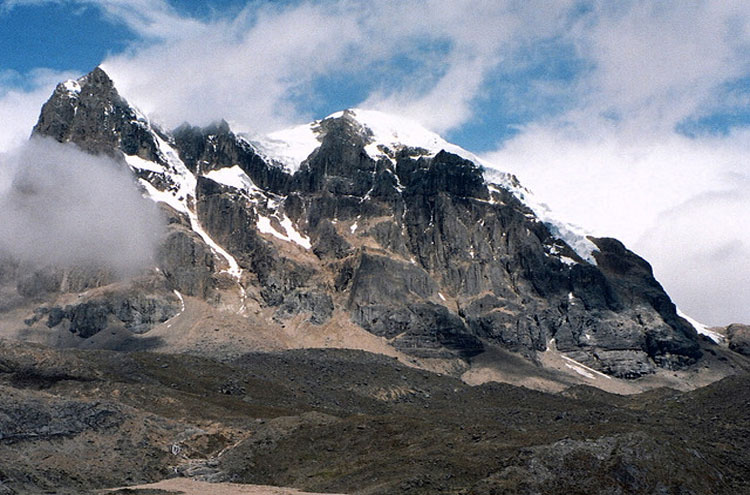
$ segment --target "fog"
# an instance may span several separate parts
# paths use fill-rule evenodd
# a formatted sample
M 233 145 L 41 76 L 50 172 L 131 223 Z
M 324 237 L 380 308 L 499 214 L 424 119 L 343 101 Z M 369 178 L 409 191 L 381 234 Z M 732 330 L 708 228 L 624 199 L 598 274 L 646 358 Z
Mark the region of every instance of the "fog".
M 0 156 L 0 249 L 20 261 L 40 265 L 71 266 L 94 266 L 111 269 L 120 276 L 131 275 L 152 264 L 164 223 L 157 206 L 152 202 L 142 197 L 134 178 L 125 165 L 107 157 L 89 155 L 70 144 L 64 145 L 45 138 L 34 138 L 21 147 Z

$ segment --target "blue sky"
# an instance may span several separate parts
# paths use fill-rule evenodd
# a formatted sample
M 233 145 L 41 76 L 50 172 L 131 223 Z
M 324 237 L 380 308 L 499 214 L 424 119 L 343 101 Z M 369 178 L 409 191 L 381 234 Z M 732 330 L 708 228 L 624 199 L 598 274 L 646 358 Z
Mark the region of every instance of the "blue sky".
M 561 216 L 596 233 L 617 236 L 652 261 L 657 275 L 685 311 L 714 324 L 750 318 L 750 299 L 745 280 L 750 278 L 749 172 L 750 130 L 750 5 L 746 1 L 626 0 L 615 2 L 588 0 L 501 0 L 490 2 L 431 0 L 358 2 L 351 0 L 302 1 L 0 0 L 0 151 L 6 151 L 26 139 L 40 107 L 59 80 L 82 75 L 102 63 L 123 95 L 166 128 L 188 121 L 201 125 L 225 117 L 238 131 L 264 132 L 321 117 L 343 108 L 357 106 L 404 114 L 518 176 Z
M 10 89 L 31 90 L 37 82 L 30 75 L 41 69 L 59 72 L 84 74 L 105 60 L 164 41 L 150 34 L 146 35 L 132 21 L 118 17 L 117 3 L 128 9 L 127 2 L 113 2 L 116 8 L 107 8 L 107 2 L 92 0 L 73 1 L 7 0 L 0 3 L 0 72 L 5 92 Z M 446 136 L 462 146 L 477 152 L 490 151 L 517 134 L 524 125 L 562 115 L 578 103 L 577 84 L 596 70 L 596 61 L 585 56 L 572 38 L 551 31 L 508 47 L 506 63 L 492 64 L 482 79 L 481 89 L 469 101 L 471 118 L 440 127 Z M 301 115 L 319 118 L 343 108 L 362 104 L 373 92 L 403 89 L 419 79 L 425 91 L 443 75 L 440 60 L 454 49 L 455 41 L 439 35 L 432 39 L 420 34 L 411 38 L 403 51 L 397 49 L 366 65 L 323 72 L 296 88 L 289 88 L 286 98 Z M 675 132 L 691 137 L 709 134 L 728 135 L 733 129 L 750 127 L 750 74 L 746 71 L 733 80 L 717 80 L 712 92 L 713 101 L 692 110 L 673 123 Z M 252 29 L 254 11 L 294 9 L 300 2 L 246 2 L 238 0 L 183 1 L 164 3 L 171 16 L 221 25 L 243 15 L 252 19 L 239 28 Z M 584 24 L 596 9 L 597 2 L 559 2 L 568 6 L 560 10 L 561 25 Z M 147 3 L 134 2 L 133 10 Z M 498 29 L 502 29 L 504 19 L 500 19 Z M 152 22 L 146 15 L 141 22 Z M 618 116 L 614 108 L 609 115 Z M 351 55 L 358 56 L 355 48 Z

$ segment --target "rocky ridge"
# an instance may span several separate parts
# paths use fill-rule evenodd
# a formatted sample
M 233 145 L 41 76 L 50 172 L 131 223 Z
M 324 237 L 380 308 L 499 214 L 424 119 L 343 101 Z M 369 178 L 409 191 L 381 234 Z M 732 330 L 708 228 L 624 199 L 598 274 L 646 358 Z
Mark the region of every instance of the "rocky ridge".
M 161 204 L 169 222 L 155 270 L 138 279 L 137 286 L 118 284 L 102 273 L 89 276 L 74 268 L 40 268 L 30 271 L 7 260 L 0 271 L 0 282 L 16 303 L 5 310 L 33 307 L 32 315 L 26 315 L 26 334 L 63 334 L 84 340 L 113 327 L 122 328 L 131 343 L 184 310 L 184 297 L 196 299 L 263 325 L 268 314 L 278 325 L 325 325 L 342 313 L 355 325 L 382 339 L 403 355 L 424 360 L 470 360 L 490 346 L 498 346 L 534 359 L 552 347 L 574 362 L 611 376 L 633 379 L 662 369 L 675 370 L 691 366 L 701 358 L 701 338 L 689 323 L 677 315 L 674 305 L 655 278 L 648 263 L 614 239 L 570 237 L 539 216 L 526 202 L 523 189 L 512 176 L 498 174 L 498 184 L 486 181 L 484 168 L 466 152 L 435 138 L 415 143 L 381 139 L 382 131 L 366 111 L 343 111 L 307 127 L 314 147 L 300 164 L 274 156 L 273 148 L 233 132 L 225 121 L 202 129 L 185 124 L 170 132 L 161 129 L 121 98 L 107 74 L 99 68 L 77 80 L 60 84 L 43 108 L 32 139 L 49 138 L 76 145 L 89 152 L 107 154 L 131 169 L 146 196 Z M 75 272 L 80 280 L 77 284 L 61 283 Z M 91 288 L 93 293 L 73 298 Z

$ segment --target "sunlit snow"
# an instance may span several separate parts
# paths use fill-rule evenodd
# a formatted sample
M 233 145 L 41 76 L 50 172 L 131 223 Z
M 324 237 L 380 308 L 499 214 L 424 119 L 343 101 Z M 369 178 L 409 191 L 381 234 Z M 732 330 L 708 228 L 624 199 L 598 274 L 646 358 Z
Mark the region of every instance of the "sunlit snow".
M 607 379 L 612 379 L 612 377 L 598 371 L 568 357 L 564 355 L 561 355 L 562 358 L 567 361 L 566 366 L 573 369 L 580 374 L 589 378 L 595 378 L 592 374 L 597 375 L 603 377 Z
M 203 176 L 218 183 L 232 187 L 249 193 L 261 191 L 238 165 L 233 165 L 235 166 L 210 171 Z
M 263 233 L 272 235 L 277 238 L 289 242 L 293 242 L 299 245 L 305 249 L 311 249 L 311 243 L 308 237 L 301 234 L 295 229 L 290 219 L 285 214 L 279 223 L 286 233 L 279 232 L 273 225 L 270 218 L 262 215 L 258 215 L 257 227 L 260 232 Z
M 718 344 L 724 343 L 725 337 L 722 335 L 709 329 L 707 326 L 695 320 L 681 311 L 678 307 L 677 310 L 677 314 L 681 317 L 686 320 L 695 328 L 698 333 L 707 337 L 714 342 Z
M 298 126 L 274 132 L 264 136 L 250 137 L 249 142 L 263 155 L 281 164 L 291 173 L 296 172 L 302 163 L 314 150 L 320 146 L 319 135 L 317 131 L 317 122 Z
M 69 92 L 70 93 L 79 94 L 81 90 L 81 87 L 79 83 L 75 80 L 70 79 L 62 83 L 65 90 Z

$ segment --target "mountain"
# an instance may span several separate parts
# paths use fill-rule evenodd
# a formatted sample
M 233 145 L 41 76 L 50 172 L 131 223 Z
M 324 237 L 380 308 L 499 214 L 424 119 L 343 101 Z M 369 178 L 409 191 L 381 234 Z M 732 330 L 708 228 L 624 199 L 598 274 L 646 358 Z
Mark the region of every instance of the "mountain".
M 413 123 L 374 111 L 347 110 L 311 124 L 257 138 L 235 134 L 225 121 L 202 129 L 185 124 L 170 132 L 161 129 L 120 96 L 108 75 L 100 67 L 80 79 L 60 84 L 43 108 L 32 137 L 74 144 L 89 153 L 109 155 L 131 169 L 146 196 L 159 203 L 169 220 L 155 269 L 135 282 L 118 282 L 101 270 L 74 268 L 5 269 L 6 285 L 15 283 L 21 298 L 13 307 L 30 309 L 18 331 L 39 341 L 110 348 L 167 346 L 179 339 L 178 350 L 218 355 L 238 348 L 234 343 L 203 335 L 197 330 L 171 337 L 164 324 L 180 315 L 185 301 L 245 329 L 245 338 L 259 342 L 247 346 L 318 347 L 339 334 L 337 346 L 381 349 L 421 365 L 467 370 L 474 358 L 493 348 L 515 352 L 538 364 L 549 351 L 563 358 L 565 367 L 585 377 L 591 371 L 625 379 L 693 367 L 701 360 L 703 340 L 676 309 L 645 261 L 614 239 L 585 237 L 550 216 L 512 176 L 492 171 L 473 155 Z M 73 303 L 60 304 L 66 294 L 97 289 Z
M 289 486 L 312 491 L 379 494 L 562 493 L 747 493 L 750 444 L 747 326 L 707 329 L 681 316 L 645 261 L 615 239 L 588 237 L 561 221 L 515 179 L 407 119 L 352 108 L 308 124 L 262 136 L 239 135 L 224 121 L 202 128 L 186 124 L 166 131 L 123 98 L 101 68 L 77 80 L 61 83 L 43 107 L 30 142 L 69 146 L 111 161 L 160 211 L 165 223 L 152 265 L 127 276 L 102 262 L 64 264 L 23 261 L 0 252 L 0 494 L 52 492 L 57 493 L 184 493 L 281 493 L 247 483 Z M 23 181 L 12 184 L 10 199 L 22 202 L 40 189 Z

